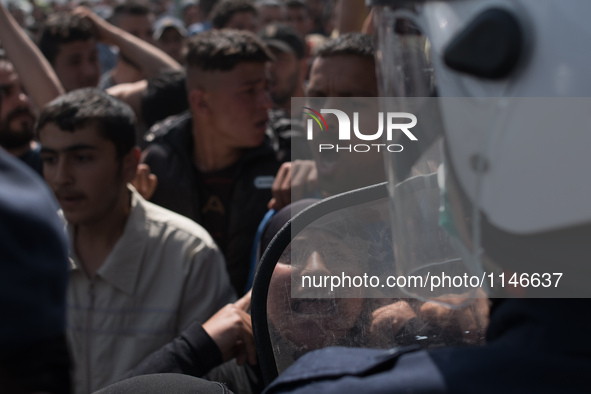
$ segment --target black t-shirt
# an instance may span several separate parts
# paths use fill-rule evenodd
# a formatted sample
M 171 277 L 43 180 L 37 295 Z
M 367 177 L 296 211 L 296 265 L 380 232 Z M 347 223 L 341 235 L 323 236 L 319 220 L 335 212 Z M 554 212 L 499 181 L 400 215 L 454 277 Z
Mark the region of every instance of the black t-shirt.
M 224 235 L 226 230 L 227 214 L 231 196 L 234 177 L 237 168 L 236 164 L 224 169 L 207 173 L 206 174 L 196 171 L 197 180 L 196 184 L 199 185 L 201 224 L 209 233 L 225 254 L 226 242 Z

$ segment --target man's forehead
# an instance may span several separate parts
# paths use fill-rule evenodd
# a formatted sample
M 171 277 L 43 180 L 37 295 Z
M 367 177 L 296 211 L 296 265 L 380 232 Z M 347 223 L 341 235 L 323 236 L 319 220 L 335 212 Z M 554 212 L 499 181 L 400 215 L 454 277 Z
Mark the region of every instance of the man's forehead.
M 93 38 L 85 40 L 81 40 L 60 44 L 60 50 L 58 55 L 63 54 L 67 55 L 84 54 L 92 53 L 97 51 L 96 46 L 96 40 Z
M 218 71 L 213 73 L 222 85 L 236 87 L 257 83 L 265 80 L 265 63 L 261 62 L 244 62 L 237 64 L 231 71 Z
M 39 131 L 39 138 L 44 148 L 48 148 L 56 150 L 66 149 L 71 146 L 83 144 L 95 146 L 100 146 L 109 141 L 99 135 L 98 131 L 94 125 L 88 125 L 78 128 L 73 131 L 65 130 L 61 129 L 55 122 L 50 122 L 42 127 Z

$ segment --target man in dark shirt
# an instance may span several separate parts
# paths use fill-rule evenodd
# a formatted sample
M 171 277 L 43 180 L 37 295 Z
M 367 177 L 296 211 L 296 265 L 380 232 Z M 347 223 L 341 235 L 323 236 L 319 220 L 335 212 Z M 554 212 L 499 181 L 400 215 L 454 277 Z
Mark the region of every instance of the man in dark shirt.
M 0 148 L 0 281 L 0 309 L 3 321 L 0 327 L 0 387 L 2 392 L 19 393 L 39 392 L 68 393 L 70 388 L 69 370 L 70 366 L 65 335 L 66 291 L 68 270 L 67 243 L 62 223 L 57 213 L 58 205 L 44 182 L 23 164 Z
M 33 129 L 35 118 L 32 112 L 30 99 L 22 90 L 20 79 L 13 66 L 9 61 L 0 58 L 0 146 L 7 150 L 9 153 L 25 162 L 38 173 L 42 174 L 42 164 L 39 151 L 39 145 L 33 141 L 34 134 Z
M 195 220 L 209 231 L 225 255 L 232 284 L 239 294 L 244 293 L 249 269 L 249 257 L 257 227 L 267 210 L 266 204 L 271 197 L 270 189 L 280 164 L 272 147 L 266 142 L 265 133 L 269 109 L 272 104 L 266 87 L 265 64 L 272 56 L 263 42 L 249 32 L 226 30 L 208 32 L 194 37 L 190 42 L 187 58 L 187 87 L 190 112 L 157 125 L 146 137 L 151 143 L 144 152 L 143 159 L 157 176 L 159 184 L 152 198 L 153 202 Z

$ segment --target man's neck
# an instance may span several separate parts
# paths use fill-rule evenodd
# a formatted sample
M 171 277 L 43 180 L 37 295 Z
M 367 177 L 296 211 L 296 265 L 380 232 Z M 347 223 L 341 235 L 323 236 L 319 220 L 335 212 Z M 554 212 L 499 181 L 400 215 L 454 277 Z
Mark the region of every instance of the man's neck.
M 76 254 L 89 277 L 92 278 L 108 257 L 117 242 L 122 235 L 131 210 L 130 198 L 132 197 L 127 189 L 125 195 L 121 195 L 119 199 L 109 213 L 97 221 L 87 224 L 74 226 L 74 245 Z
M 234 164 L 243 156 L 245 150 L 227 146 L 223 146 L 222 142 L 212 137 L 216 135 L 215 130 L 208 129 L 206 126 L 198 125 L 197 121 L 193 118 L 193 136 L 194 140 L 193 155 L 193 160 L 196 167 L 200 172 L 205 173 L 221 170 L 229 167 Z

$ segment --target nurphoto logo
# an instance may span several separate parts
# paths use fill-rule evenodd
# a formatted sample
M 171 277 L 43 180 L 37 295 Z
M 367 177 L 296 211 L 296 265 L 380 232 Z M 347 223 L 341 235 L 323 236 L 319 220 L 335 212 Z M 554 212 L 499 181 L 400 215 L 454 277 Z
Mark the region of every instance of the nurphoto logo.
M 406 137 L 412 141 L 418 141 L 417 137 L 409 130 L 417 125 L 417 119 L 415 115 L 405 112 L 378 112 L 378 130 L 369 134 L 360 132 L 359 119 L 359 112 L 353 112 L 353 127 L 351 127 L 351 121 L 349 116 L 343 111 L 336 109 L 320 109 L 320 112 L 308 107 L 304 107 L 304 114 L 310 117 L 307 121 L 307 140 L 313 140 L 314 134 L 314 121 L 323 133 L 328 131 L 328 126 L 326 121 L 322 114 L 330 114 L 336 116 L 338 123 L 338 141 L 351 141 L 352 135 L 351 130 L 357 139 L 363 141 L 375 141 L 383 138 L 384 127 L 386 131 L 386 141 L 392 141 L 396 131 L 401 131 Z M 400 144 L 373 143 L 375 144 L 331 144 L 323 143 L 319 145 L 319 152 L 334 150 L 338 151 L 343 150 L 358 152 L 368 152 L 375 149 L 380 153 L 380 149 L 395 153 L 403 151 L 403 146 Z M 404 118 L 407 122 L 400 123 Z

